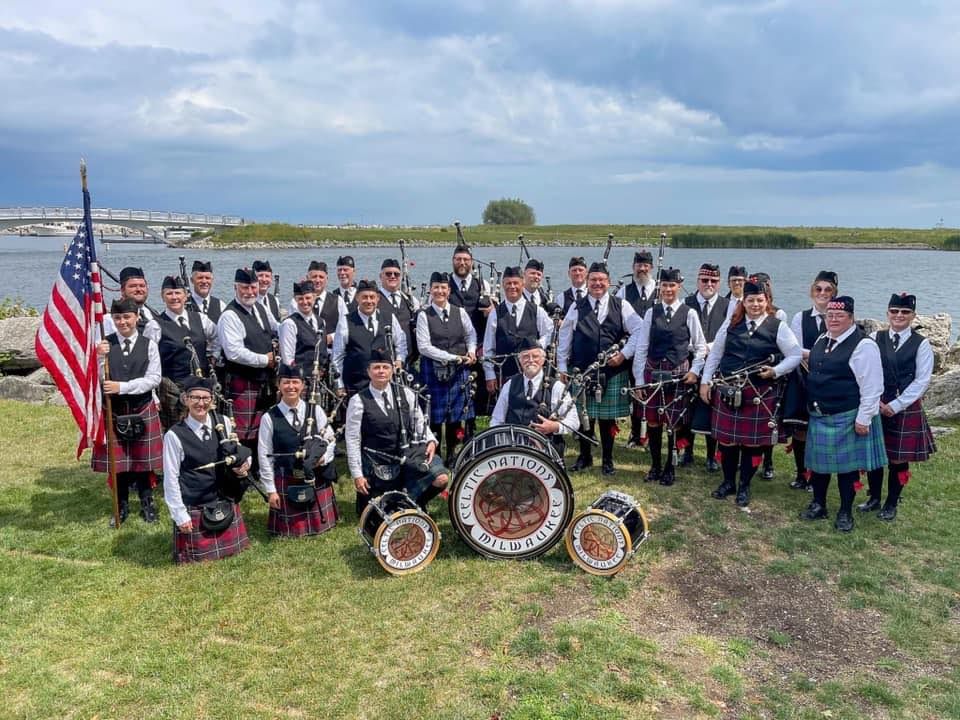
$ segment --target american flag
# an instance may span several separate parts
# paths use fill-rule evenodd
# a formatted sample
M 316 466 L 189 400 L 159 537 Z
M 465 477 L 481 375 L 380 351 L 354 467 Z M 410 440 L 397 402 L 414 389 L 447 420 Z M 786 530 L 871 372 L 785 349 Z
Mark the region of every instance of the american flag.
M 84 217 L 72 242 L 68 247 L 50 296 L 35 341 L 35 350 L 40 361 L 51 375 L 71 410 L 80 431 L 77 453 L 78 459 L 85 448 L 105 442 L 97 352 L 97 329 L 103 318 L 102 293 L 90 212 L 91 203 L 88 190 L 83 189 Z

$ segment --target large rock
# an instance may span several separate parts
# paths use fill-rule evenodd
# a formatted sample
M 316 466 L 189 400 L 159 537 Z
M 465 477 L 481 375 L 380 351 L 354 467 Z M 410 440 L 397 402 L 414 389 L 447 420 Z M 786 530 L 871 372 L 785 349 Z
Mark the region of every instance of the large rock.
M 54 386 L 55 384 L 53 379 L 46 369 L 42 367 L 25 376 L 26 379 L 36 384 Z
M 934 354 L 934 373 L 938 374 L 946 371 L 950 366 L 960 363 L 960 344 L 951 347 L 952 317 L 947 313 L 938 313 L 932 316 L 918 315 L 910 327 L 917 330 L 929 340 Z M 885 331 L 888 327 L 888 323 L 869 318 L 857 320 L 859 326 L 866 332 Z
M 40 317 L 15 317 L 0 320 L 0 372 L 21 372 L 37 369 L 41 366 L 34 349 L 34 339 L 40 324 Z
M 54 387 L 34 383 L 23 377 L 15 376 L 0 377 L 0 399 L 16 400 L 37 403 L 46 403 L 54 394 L 58 394 Z
M 928 389 L 923 401 L 928 417 L 933 420 L 952 420 L 960 418 L 960 368 L 954 368 L 941 375 L 934 376 Z

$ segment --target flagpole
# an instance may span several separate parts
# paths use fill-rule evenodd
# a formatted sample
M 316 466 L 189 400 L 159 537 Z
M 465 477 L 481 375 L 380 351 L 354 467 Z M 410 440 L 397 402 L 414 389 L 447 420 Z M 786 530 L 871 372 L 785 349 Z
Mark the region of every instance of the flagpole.
M 115 454 L 116 440 L 112 417 L 112 404 L 111 395 L 104 392 L 104 417 L 107 458 L 108 482 L 111 488 L 114 528 L 119 529 L 121 525 L 119 506 L 119 496 Z M 100 304 L 104 304 L 98 263 L 94 262 L 91 266 L 91 281 L 94 288 L 95 302 L 98 295 Z M 81 158 L 80 170 L 82 189 L 85 197 L 88 191 L 86 162 Z M 106 339 L 102 317 L 106 308 L 101 308 L 98 323 L 101 341 Z M 109 381 L 109 367 L 108 356 L 104 356 L 103 375 L 104 382 Z M 89 241 L 96 242 L 92 236 Z

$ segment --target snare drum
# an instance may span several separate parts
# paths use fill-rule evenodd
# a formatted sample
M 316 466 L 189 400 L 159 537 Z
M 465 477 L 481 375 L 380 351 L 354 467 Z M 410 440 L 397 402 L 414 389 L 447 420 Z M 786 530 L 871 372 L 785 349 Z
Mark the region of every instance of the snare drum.
M 438 551 L 441 536 L 435 521 L 419 508 L 409 495 L 401 491 L 389 491 L 369 501 L 361 516 L 358 531 L 370 551 L 388 573 L 396 575 L 410 574 L 421 570 L 431 563 Z
M 565 535 L 565 543 L 571 559 L 586 572 L 597 575 L 612 576 L 622 571 L 635 552 L 637 547 L 649 537 L 648 521 L 639 503 L 632 496 L 616 491 L 609 491 L 604 493 L 590 506 L 574 518 Z
M 560 455 L 547 438 L 531 429 L 512 424 L 492 428 L 474 437 L 465 445 L 457 459 L 449 497 L 449 510 L 453 527 L 466 544 L 481 555 L 497 559 L 523 559 L 536 557 L 546 552 L 559 541 L 573 513 L 573 488 L 562 466 Z

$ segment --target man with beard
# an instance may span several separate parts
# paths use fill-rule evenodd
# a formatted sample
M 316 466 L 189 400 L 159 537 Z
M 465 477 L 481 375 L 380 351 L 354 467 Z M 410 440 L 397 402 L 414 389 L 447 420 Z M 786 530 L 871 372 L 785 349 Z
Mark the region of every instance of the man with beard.
M 181 400 L 185 380 L 199 371 L 201 377 L 210 377 L 212 366 L 211 358 L 219 358 L 220 348 L 216 325 L 206 316 L 195 310 L 187 307 L 186 292 L 180 277 L 166 275 L 162 284 L 161 295 L 166 309 L 156 317 L 162 333 L 158 344 L 163 376 L 160 389 L 161 422 L 165 430 L 181 420 L 186 410 Z
M 382 261 L 379 279 L 381 296 L 379 300 L 379 308 L 383 317 L 395 316 L 405 336 L 407 351 L 407 362 L 411 367 L 418 357 L 416 341 L 416 314 L 420 308 L 419 300 L 401 290 L 402 276 L 400 264 L 396 259 L 389 258 Z
M 473 275 L 473 257 L 470 248 L 465 245 L 459 245 L 455 248 L 452 260 L 453 273 L 450 277 L 450 291 L 449 302 L 466 310 L 479 340 L 484 338 L 488 317 L 494 308 L 490 295 L 490 288 L 487 282 Z M 487 392 L 485 382 L 477 385 L 474 403 L 477 416 L 487 415 L 489 411 L 490 397 Z M 465 424 L 465 437 L 470 439 L 475 433 L 475 418 L 469 418 Z M 482 355 L 485 351 L 482 345 L 478 347 L 478 355 Z
M 545 351 L 552 341 L 553 324 L 543 308 L 528 302 L 523 293 L 522 275 L 518 267 L 508 267 L 504 271 L 501 285 L 504 299 L 497 307 L 488 320 L 483 343 L 485 358 L 483 364 L 486 388 L 492 398 L 499 388 L 520 371 L 516 356 L 526 339 Z M 511 356 L 493 360 L 497 356 Z
M 345 255 L 337 259 L 336 273 L 338 282 L 338 287 L 332 291 L 334 295 L 339 296 L 347 307 L 348 310 L 352 310 L 355 306 L 356 301 L 357 289 L 354 282 L 355 272 L 355 262 L 353 256 Z
M 583 257 L 575 256 L 570 259 L 568 265 L 568 277 L 572 286 L 565 290 L 562 296 L 562 315 L 565 316 L 571 305 L 576 303 L 583 299 L 587 293 L 587 266 Z
M 235 274 L 235 297 L 223 312 L 218 323 L 218 335 L 225 358 L 225 398 L 233 403 L 234 419 L 239 440 L 251 449 L 256 466 L 256 445 L 261 417 L 276 401 L 275 369 L 280 361 L 273 339 L 278 329 L 274 316 L 258 300 L 258 277 L 250 268 L 239 268 Z
M 121 299 L 129 299 L 135 302 L 137 309 L 137 331 L 159 344 L 160 334 L 160 328 L 151 311 L 146 305 L 148 294 L 148 286 L 142 268 L 129 266 L 122 269 L 119 276 Z M 110 315 L 104 315 L 104 337 L 116 331 Z
M 264 306 L 273 318 L 275 325 L 282 321 L 278 297 L 270 292 L 274 281 L 273 271 L 269 261 L 256 260 L 253 264 L 253 270 L 256 275 L 258 283 L 258 302 Z
M 653 264 L 652 254 L 646 250 L 636 251 L 633 260 L 633 276 L 630 282 L 618 290 L 617 297 L 628 302 L 633 308 L 637 315 L 642 319 L 647 310 L 653 305 L 656 295 L 656 284 L 651 275 Z M 640 405 L 634 401 L 631 405 L 631 429 L 629 438 L 626 446 L 630 448 L 639 448 L 646 444 L 646 438 L 641 437 L 640 431 L 641 409 Z M 639 384 L 643 380 L 631 377 L 634 384 Z
M 225 305 L 220 299 L 212 295 L 213 276 L 212 263 L 208 261 L 194 260 L 190 277 L 193 288 L 187 300 L 187 308 L 198 311 L 216 324 Z

